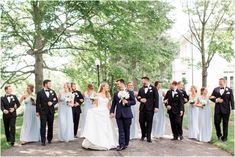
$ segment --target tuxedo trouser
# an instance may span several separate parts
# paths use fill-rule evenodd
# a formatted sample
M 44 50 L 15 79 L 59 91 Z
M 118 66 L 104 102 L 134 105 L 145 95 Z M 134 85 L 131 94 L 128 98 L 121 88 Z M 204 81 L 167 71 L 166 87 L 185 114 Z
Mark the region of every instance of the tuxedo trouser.
M 48 127 L 47 134 L 47 140 L 50 141 L 52 140 L 53 136 L 53 126 L 54 118 L 54 114 L 49 113 L 47 114 L 40 114 L 41 127 L 40 128 L 41 138 L 41 142 L 44 143 L 45 143 L 46 139 L 46 123 Z
M 74 136 L 78 135 L 77 134 L 79 124 L 80 116 L 80 112 L 78 112 L 78 111 L 73 109 L 73 115 L 74 129 Z
M 140 111 L 139 114 L 139 120 L 142 136 L 142 137 L 146 137 L 147 135 L 147 139 L 149 139 L 150 141 L 151 137 L 151 133 L 152 129 L 153 118 L 154 112 L 152 111 Z
M 116 119 L 118 127 L 119 137 L 119 146 L 122 147 L 127 146 L 129 145 L 130 135 L 130 127 L 132 119 L 130 118 L 121 118 L 123 117 L 119 118 Z
M 184 112 L 183 110 L 183 115 L 181 117 L 181 126 L 179 134 L 181 136 L 183 136 L 183 122 Z
M 178 138 L 179 134 L 180 136 L 180 131 L 182 127 L 182 122 L 181 124 L 182 117 L 181 119 L 180 114 L 175 114 L 170 111 L 171 112 L 167 112 L 169 113 L 170 122 L 172 131 L 174 138 Z
M 14 143 L 15 141 L 15 135 L 16 125 L 15 127 L 16 123 L 16 116 L 6 115 L 4 115 L 3 118 L 5 133 L 5 135 L 8 143 L 9 142 Z M 8 114 L 10 114 L 9 112 Z
M 214 116 L 214 123 L 216 130 L 217 137 L 221 137 L 222 136 L 220 124 L 221 124 L 221 120 L 223 120 L 223 137 L 221 138 L 226 139 L 227 139 L 228 133 L 228 126 L 229 118 L 230 114 L 215 113 Z

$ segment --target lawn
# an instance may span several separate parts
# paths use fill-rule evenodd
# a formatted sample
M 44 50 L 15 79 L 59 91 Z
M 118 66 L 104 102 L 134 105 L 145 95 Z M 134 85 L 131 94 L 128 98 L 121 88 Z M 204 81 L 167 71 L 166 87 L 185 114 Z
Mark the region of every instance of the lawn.
M 212 134 L 212 138 L 211 142 L 212 144 L 217 146 L 224 150 L 229 152 L 234 155 L 234 127 L 235 123 L 234 118 L 234 114 L 231 113 L 230 115 L 229 126 L 228 134 L 228 138 L 227 142 L 222 142 L 217 140 L 216 131 L 215 132 L 214 121 L 214 104 L 211 104 L 211 110 L 212 114 L 211 112 L 212 118 L 212 130 L 213 128 Z M 188 110 L 188 104 L 186 104 L 185 107 L 185 113 L 183 122 L 183 126 L 186 128 L 188 128 L 188 118 L 187 114 Z M 222 122 L 221 124 L 221 130 L 222 128 Z

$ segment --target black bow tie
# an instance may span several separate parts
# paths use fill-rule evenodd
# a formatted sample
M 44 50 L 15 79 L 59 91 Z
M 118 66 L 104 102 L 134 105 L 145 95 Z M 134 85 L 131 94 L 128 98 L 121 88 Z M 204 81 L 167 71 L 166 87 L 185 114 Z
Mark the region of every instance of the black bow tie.
M 219 88 L 222 89 L 224 89 L 224 87 Z
M 144 88 L 148 88 L 148 86 L 144 86 Z
M 6 95 L 6 97 L 11 97 L 11 95 Z
M 49 92 L 49 90 L 44 90 L 47 92 Z

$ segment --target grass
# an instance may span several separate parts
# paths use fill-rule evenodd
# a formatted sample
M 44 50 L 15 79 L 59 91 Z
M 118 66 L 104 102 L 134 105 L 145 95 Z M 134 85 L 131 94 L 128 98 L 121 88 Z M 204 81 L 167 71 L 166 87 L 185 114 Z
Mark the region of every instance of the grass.
M 226 142 L 218 141 L 217 138 L 215 129 L 214 124 L 214 104 L 211 104 L 211 108 L 212 124 L 212 138 L 210 143 L 234 155 L 234 126 L 235 124 L 234 117 L 235 119 L 234 114 L 231 113 L 230 116 L 228 132 L 228 140 Z M 186 128 L 188 128 L 188 104 L 186 104 L 185 107 L 185 113 L 183 122 L 183 126 Z M 221 130 L 222 128 L 222 122 L 221 124 Z

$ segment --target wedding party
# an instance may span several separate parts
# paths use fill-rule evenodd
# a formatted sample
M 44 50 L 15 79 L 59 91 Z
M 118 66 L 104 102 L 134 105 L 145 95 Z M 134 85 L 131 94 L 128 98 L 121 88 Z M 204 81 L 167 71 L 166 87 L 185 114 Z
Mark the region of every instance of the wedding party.
M 135 0 L 111 0 L 107 1 L 97 0 L 2 0 L 1 5 L 1 40 L 0 67 L 1 73 L 0 86 L 1 105 L 0 117 L 1 135 L 1 156 L 214 156 L 234 156 L 235 122 L 234 95 L 235 91 L 235 17 L 234 12 L 235 0 L 147 0 L 143 1 Z

